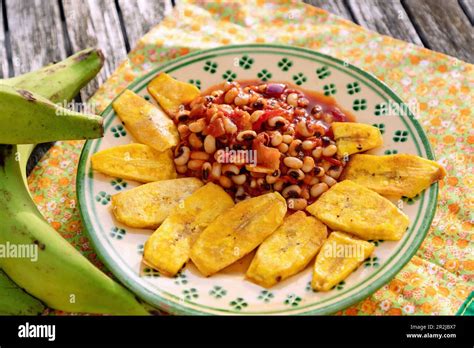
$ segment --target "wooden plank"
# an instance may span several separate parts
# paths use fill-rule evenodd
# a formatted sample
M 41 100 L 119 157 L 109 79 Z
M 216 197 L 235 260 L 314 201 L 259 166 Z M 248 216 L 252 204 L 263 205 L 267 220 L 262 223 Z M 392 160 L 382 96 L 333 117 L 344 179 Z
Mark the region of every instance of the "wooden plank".
M 3 0 L 0 0 L 0 79 L 8 77 L 8 61 L 6 49 L 6 45 L 5 36 L 3 16 L 2 10 L 3 6 Z
M 58 61 L 66 57 L 65 44 L 61 23 L 59 7 L 57 1 L 51 1 L 33 0 L 27 1 L 5 0 L 6 2 L 6 9 L 11 43 L 14 74 L 16 75 L 28 72 L 39 68 L 53 61 Z
M 399 0 L 393 0 L 389 1 L 383 0 L 348 0 L 347 3 L 357 23 L 369 29 L 377 32 L 381 34 L 389 36 L 423 46 L 422 42 L 401 3 Z
M 459 3 L 464 11 L 468 17 L 472 25 L 473 23 L 474 25 L 474 0 L 459 0 Z
M 352 15 L 351 14 L 348 9 L 345 5 L 343 0 L 334 0 L 330 1 L 324 0 L 302 0 L 306 3 L 323 9 L 334 14 L 342 17 L 349 20 L 353 21 Z
M 474 64 L 474 30 L 469 20 L 459 5 L 458 0 L 433 0 L 427 1 L 409 0 L 405 0 L 403 4 L 406 10 L 426 47 L 453 56 Z
M 172 8 L 171 0 L 119 0 L 118 2 L 129 44 L 132 49 L 136 44 L 139 38 L 149 31 L 152 27 L 158 24 L 165 16 L 169 14 Z
M 85 88 L 81 92 L 81 96 L 83 100 L 87 100 L 106 79 L 118 66 L 122 61 L 126 59 L 126 48 L 115 3 L 108 0 L 89 0 L 85 1 L 69 0 L 63 0 L 63 6 L 67 30 L 71 44 L 72 50 L 77 51 L 89 47 L 97 47 L 102 50 L 106 58 L 104 66 L 98 76 Z

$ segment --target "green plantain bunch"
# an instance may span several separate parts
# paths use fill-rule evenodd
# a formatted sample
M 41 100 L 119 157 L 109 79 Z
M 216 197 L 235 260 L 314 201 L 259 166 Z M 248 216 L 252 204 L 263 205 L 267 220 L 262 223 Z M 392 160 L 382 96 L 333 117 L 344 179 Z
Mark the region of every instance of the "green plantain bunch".
M 35 144 L 49 141 L 98 138 L 104 135 L 101 116 L 83 114 L 58 106 L 73 99 L 82 87 L 95 77 L 103 65 L 103 57 L 100 51 L 95 49 L 86 49 L 60 62 L 15 78 L 0 80 L 0 247 L 10 247 L 33 246 L 37 252 L 37 257 L 31 258 L 0 255 L 0 315 L 35 315 L 44 311 L 44 306 L 67 312 L 118 315 L 148 315 L 147 311 L 128 290 L 105 275 L 54 230 L 44 219 L 31 198 L 26 181 L 26 163 Z

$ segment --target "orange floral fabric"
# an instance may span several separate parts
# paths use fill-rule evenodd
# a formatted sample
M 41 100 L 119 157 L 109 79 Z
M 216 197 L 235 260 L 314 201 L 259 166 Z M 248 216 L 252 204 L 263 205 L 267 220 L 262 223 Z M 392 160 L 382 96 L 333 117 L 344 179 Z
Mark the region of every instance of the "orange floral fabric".
M 309 48 L 337 57 L 372 73 L 388 85 L 407 102 L 418 104 L 416 115 L 428 135 L 438 161 L 447 169 L 448 175 L 440 184 L 438 209 L 427 237 L 416 255 L 391 282 L 363 301 L 337 314 L 346 315 L 370 315 L 455 314 L 474 287 L 473 226 L 473 195 L 474 177 L 472 167 L 474 160 L 474 142 L 472 106 L 474 102 L 474 66 L 454 58 L 372 32 L 320 9 L 295 1 L 202 1 L 180 1 L 180 5 L 164 20 L 141 39 L 128 58 L 99 89 L 91 101 L 99 111 L 103 110 L 118 93 L 137 77 L 166 61 L 196 50 L 229 44 L 248 43 L 282 43 Z M 100 264 L 83 233 L 76 205 L 75 186 L 75 170 L 83 142 L 63 142 L 54 146 L 30 176 L 29 183 L 35 200 L 48 221 L 66 238 L 96 264 Z

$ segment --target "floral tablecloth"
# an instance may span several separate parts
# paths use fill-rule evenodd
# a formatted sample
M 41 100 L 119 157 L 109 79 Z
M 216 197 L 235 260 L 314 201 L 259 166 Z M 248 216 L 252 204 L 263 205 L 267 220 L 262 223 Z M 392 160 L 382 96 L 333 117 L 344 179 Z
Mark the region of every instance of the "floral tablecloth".
M 447 170 L 448 174 L 440 184 L 438 209 L 428 235 L 416 255 L 392 281 L 361 302 L 338 313 L 344 315 L 457 314 L 472 313 L 472 298 L 466 301 L 474 288 L 473 225 L 473 146 L 474 142 L 472 106 L 474 102 L 474 66 L 460 60 L 370 31 L 320 9 L 294 1 L 180 1 L 180 5 L 164 20 L 141 39 L 128 58 L 90 100 L 99 112 L 107 106 L 113 97 L 137 77 L 164 62 L 193 51 L 223 45 L 255 42 L 260 43 L 282 43 L 309 48 L 344 60 L 370 72 L 386 83 L 410 105 L 418 105 L 418 118 L 428 135 L 437 159 Z M 76 204 L 75 177 L 78 159 L 83 145 L 83 141 L 69 141 L 56 144 L 37 166 L 29 178 L 29 184 L 36 203 L 53 227 L 93 262 L 104 269 L 91 247 L 88 239 L 83 232 Z

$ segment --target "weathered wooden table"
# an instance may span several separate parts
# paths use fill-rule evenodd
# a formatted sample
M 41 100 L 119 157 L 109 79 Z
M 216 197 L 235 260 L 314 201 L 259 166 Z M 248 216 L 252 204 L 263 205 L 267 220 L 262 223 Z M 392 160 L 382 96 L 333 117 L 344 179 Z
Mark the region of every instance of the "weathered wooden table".
M 0 78 L 21 74 L 38 68 L 52 61 L 60 60 L 74 52 L 90 46 L 99 47 L 103 50 L 107 58 L 105 65 L 100 74 L 80 96 L 87 99 L 118 65 L 141 36 L 158 23 L 169 13 L 180 0 L 0 0 L 1 9 L 0 16 Z M 447 54 L 471 63 L 474 63 L 474 0 L 306 0 L 306 2 L 327 10 L 372 30 Z M 50 146 L 50 143 L 37 146 L 29 164 L 29 171 Z

